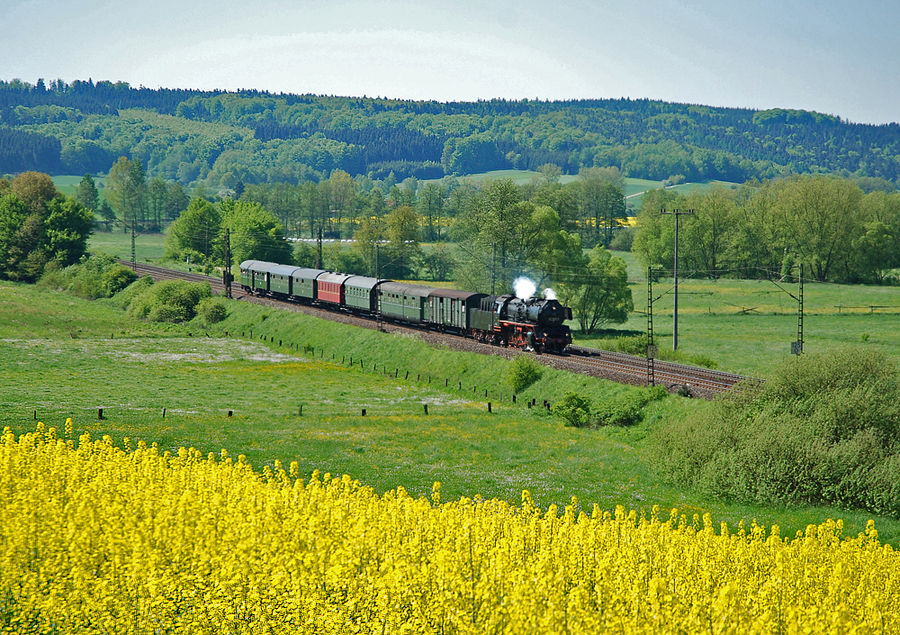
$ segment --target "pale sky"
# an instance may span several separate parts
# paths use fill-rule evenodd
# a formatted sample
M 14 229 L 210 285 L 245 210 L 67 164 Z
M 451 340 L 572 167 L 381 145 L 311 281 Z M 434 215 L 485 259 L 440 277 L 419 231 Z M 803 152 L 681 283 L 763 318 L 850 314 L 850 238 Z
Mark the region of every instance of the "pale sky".
M 743 0 L 609 0 L 594 2 L 477 1 L 265 0 L 153 0 L 0 0 L 4 25 L 0 46 L 0 79 L 126 81 L 135 86 L 234 90 L 245 87 L 280 92 L 465 101 L 495 98 L 646 98 L 715 106 L 812 109 L 858 123 L 900 122 L 900 4 L 895 0 Z

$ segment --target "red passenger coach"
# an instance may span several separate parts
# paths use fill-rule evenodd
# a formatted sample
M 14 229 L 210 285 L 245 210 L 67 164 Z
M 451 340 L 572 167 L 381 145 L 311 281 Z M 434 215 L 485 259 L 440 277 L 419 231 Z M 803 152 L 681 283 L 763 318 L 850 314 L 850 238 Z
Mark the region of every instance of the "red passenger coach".
M 343 305 L 344 303 L 344 282 L 350 275 L 339 273 L 328 272 L 320 274 L 316 279 L 317 287 L 317 301 Z

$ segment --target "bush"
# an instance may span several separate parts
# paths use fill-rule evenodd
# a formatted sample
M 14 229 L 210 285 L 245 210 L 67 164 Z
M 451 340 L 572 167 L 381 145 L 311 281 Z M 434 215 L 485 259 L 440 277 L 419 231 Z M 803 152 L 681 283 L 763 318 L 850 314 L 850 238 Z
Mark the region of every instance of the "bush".
M 649 403 L 665 398 L 668 394 L 665 387 L 657 386 L 650 389 L 637 389 L 607 401 L 603 401 L 595 405 L 586 397 L 570 391 L 565 394 L 564 398 L 552 406 L 552 412 L 568 425 L 576 427 L 597 427 L 610 425 L 627 426 L 636 424 L 643 420 L 645 408 Z
M 227 309 L 222 301 L 209 297 L 201 300 L 197 306 L 197 314 L 208 324 L 214 324 L 223 321 L 228 315 Z
M 149 275 L 145 275 L 137 280 L 115 295 L 111 298 L 113 303 L 123 309 L 127 309 L 135 297 L 141 294 L 156 283 Z
M 137 274 L 132 270 L 120 264 L 116 264 L 115 266 L 108 269 L 103 276 L 102 283 L 107 297 L 110 297 L 127 287 L 138 278 Z
M 80 297 L 91 299 L 110 297 L 133 282 L 137 277 L 134 272 L 116 262 L 113 257 L 97 255 L 83 258 L 77 263 L 61 269 L 55 261 L 49 262 L 38 284 L 43 287 L 72 293 Z
M 159 282 L 150 286 L 143 291 L 135 295 L 128 306 L 128 313 L 134 317 L 143 318 L 152 321 L 177 323 L 191 320 L 196 314 L 197 306 L 202 299 L 211 296 L 211 289 L 209 283 L 194 283 L 181 280 Z
M 590 424 L 590 420 L 592 405 L 588 398 L 568 390 L 561 401 L 552 406 L 552 413 L 565 421 L 567 425 L 577 427 L 585 427 Z
M 515 357 L 512 361 L 507 372 L 507 382 L 515 393 L 518 393 L 531 385 L 539 379 L 543 373 L 543 366 L 534 360 L 530 355 L 520 354 Z
M 636 424 L 643 420 L 644 408 L 650 403 L 663 398 L 668 394 L 664 386 L 657 386 L 650 388 L 628 393 L 610 401 L 599 403 L 595 408 L 592 419 L 593 425 L 598 426 L 612 425 L 617 426 L 628 426 Z
M 636 231 L 634 228 L 628 227 L 616 230 L 615 234 L 609 245 L 609 250 L 620 251 L 631 251 Z
M 711 358 L 702 354 L 687 354 L 680 350 L 674 351 L 663 346 L 659 346 L 657 355 L 659 359 L 714 369 L 719 365 Z M 606 340 L 600 344 L 615 351 L 637 356 L 646 356 L 647 350 L 647 339 L 646 335 L 618 337 L 610 341 Z
M 654 432 L 654 445 L 663 473 L 678 484 L 697 487 L 716 496 L 752 503 L 777 502 L 784 504 L 827 504 L 865 509 L 878 513 L 900 515 L 900 383 L 895 365 L 875 351 L 845 350 L 830 354 L 802 356 L 783 364 L 760 390 L 740 392 L 718 400 L 705 412 L 685 419 L 668 423 Z

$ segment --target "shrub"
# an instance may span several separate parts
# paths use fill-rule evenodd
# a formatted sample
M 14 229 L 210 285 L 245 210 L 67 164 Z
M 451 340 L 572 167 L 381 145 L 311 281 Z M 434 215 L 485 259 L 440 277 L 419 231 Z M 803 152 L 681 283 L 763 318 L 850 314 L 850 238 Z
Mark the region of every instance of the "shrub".
M 211 289 L 209 283 L 194 283 L 181 280 L 173 280 L 151 285 L 142 292 L 134 296 L 128 306 L 128 313 L 134 317 L 143 318 L 153 321 L 178 323 L 192 319 L 196 314 L 197 306 L 202 299 L 211 296 Z
M 117 263 L 112 256 L 95 255 L 90 257 L 83 257 L 79 262 L 61 269 L 55 260 L 48 263 L 44 274 L 38 284 L 44 287 L 72 293 L 80 297 L 91 299 L 110 297 L 133 282 L 137 276 L 133 271 Z
M 631 251 L 636 231 L 634 228 L 628 227 L 616 230 L 615 234 L 609 246 L 609 250 L 624 251 Z
M 599 403 L 594 410 L 592 421 L 594 425 L 599 426 L 611 425 L 618 426 L 627 426 L 636 424 L 643 420 L 644 408 L 651 402 L 664 398 L 668 394 L 664 386 L 656 386 L 652 388 L 631 392 L 617 398 L 604 402 Z
M 660 346 L 658 350 L 658 358 L 663 360 L 695 365 L 707 368 L 714 369 L 718 367 L 717 363 L 711 358 L 702 354 L 687 354 L 682 351 L 676 351 Z M 647 339 L 646 335 L 618 337 L 611 341 L 610 348 L 615 351 L 637 356 L 645 356 L 647 352 Z
M 758 392 L 744 391 L 718 400 L 706 411 L 683 420 L 670 422 L 654 431 L 654 445 L 663 473 L 678 484 L 693 486 L 720 497 L 750 502 L 827 504 L 868 509 L 873 512 L 900 515 L 900 383 L 895 365 L 875 351 L 846 350 L 828 354 L 803 356 L 786 362 Z
M 563 399 L 552 406 L 552 413 L 565 421 L 567 425 L 577 427 L 587 427 L 590 423 L 591 410 L 592 408 L 591 401 L 586 397 L 570 391 L 567 391 Z
M 214 324 L 222 321 L 226 318 L 228 313 L 226 308 L 222 301 L 209 297 L 201 300 L 197 306 L 197 314 L 208 324 Z
M 531 385 L 541 377 L 543 373 L 543 366 L 534 360 L 531 356 L 524 354 L 519 354 L 512 361 L 507 372 L 507 382 L 514 392 L 518 393 Z
M 112 302 L 121 308 L 127 309 L 133 299 L 155 284 L 154 280 L 150 276 L 146 275 L 132 283 L 113 297 Z
M 110 268 L 104 273 L 102 283 L 106 293 L 106 297 L 110 297 L 127 287 L 138 278 L 137 274 L 132 270 L 120 264 L 117 264 Z

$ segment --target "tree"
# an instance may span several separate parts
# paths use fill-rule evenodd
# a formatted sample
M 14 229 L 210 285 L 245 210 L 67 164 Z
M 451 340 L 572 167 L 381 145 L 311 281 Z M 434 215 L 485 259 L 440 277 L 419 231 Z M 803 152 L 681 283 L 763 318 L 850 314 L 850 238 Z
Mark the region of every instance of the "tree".
M 578 184 L 574 182 L 564 186 L 557 183 L 546 182 L 539 185 L 535 190 L 530 200 L 537 205 L 547 206 L 555 210 L 560 218 L 561 227 L 569 231 L 574 231 L 577 227 L 576 219 L 578 218 Z
M 682 208 L 682 199 L 677 193 L 659 189 L 646 192 L 643 196 L 642 208 L 637 218 L 637 229 L 631 251 L 636 254 L 644 266 L 660 266 L 672 269 L 674 258 L 674 224 L 671 218 L 660 214 L 663 209 Z
M 344 216 L 353 210 L 356 191 L 356 184 L 348 173 L 342 170 L 333 170 L 327 182 L 322 183 L 325 187 L 330 215 L 336 215 L 336 221 L 333 220 L 337 236 L 341 237 L 341 226 Z
M 32 283 L 41 276 L 45 265 L 53 259 L 63 266 L 75 263 L 84 253 L 92 222 L 92 213 L 74 200 L 65 197 L 56 191 L 49 176 L 41 173 L 23 173 L 11 182 L 8 188 L 0 189 L 0 277 Z
M 190 203 L 187 208 L 171 225 L 167 234 L 165 243 L 166 257 L 176 260 L 181 260 L 189 255 L 193 263 L 210 265 L 214 255 L 214 248 L 222 227 L 222 212 L 214 205 L 202 198 L 195 198 Z
M 440 224 L 435 231 L 435 224 L 437 220 L 438 224 L 443 215 L 444 202 L 440 186 L 435 183 L 427 183 L 422 187 L 418 197 L 417 204 L 420 214 L 424 218 L 426 231 L 425 240 L 430 243 L 440 238 Z
M 853 182 L 835 177 L 811 176 L 782 181 L 771 185 L 776 192 L 775 222 L 788 243 L 788 248 L 797 254 L 798 259 L 807 265 L 817 280 L 823 282 L 830 279 L 838 268 L 849 269 L 847 262 L 852 256 L 852 244 L 863 228 L 853 220 L 859 216 L 862 197 L 862 192 Z
M 150 231 L 161 231 L 166 213 L 166 209 L 168 201 L 168 189 L 163 179 L 157 177 L 152 179 L 147 187 L 148 223 Z
M 563 304 L 570 306 L 583 332 L 591 333 L 598 327 L 608 323 L 624 323 L 633 309 L 632 293 L 628 285 L 626 266 L 624 260 L 611 254 L 601 246 L 596 246 L 590 253 L 590 258 L 584 273 L 561 285 L 559 296 Z
M 40 213 L 30 211 L 28 205 L 15 195 L 0 196 L 0 273 L 5 278 L 13 280 L 34 281 L 40 275 L 36 268 L 38 256 L 31 256 L 31 261 L 27 260 L 31 254 L 44 254 L 40 248 L 43 231 Z M 40 268 L 41 270 L 47 259 L 43 258 Z
M 306 181 L 300 187 L 301 213 L 308 223 L 310 238 L 316 238 L 319 232 L 324 232 L 324 227 L 327 209 L 327 199 L 326 192 L 327 186 L 323 184 L 317 184 L 311 181 Z
M 717 187 L 707 193 L 690 195 L 685 201 L 685 208 L 694 210 L 694 215 L 683 217 L 679 250 L 680 261 L 683 254 L 685 268 L 704 272 L 707 277 L 718 277 L 718 270 L 722 265 L 725 250 L 735 226 L 734 221 L 736 206 L 732 193 Z
M 292 257 L 291 245 L 283 238 L 283 227 L 275 216 L 256 203 L 226 199 L 218 203 L 222 217 L 222 227 L 230 229 L 231 247 L 234 260 L 238 262 L 249 259 L 286 263 L 290 262 Z
M 613 232 L 618 220 L 625 219 L 627 215 L 623 188 L 611 182 L 606 182 L 600 187 L 597 223 L 599 228 L 602 225 L 604 245 L 608 246 L 612 240 Z
M 429 275 L 431 280 L 448 280 L 455 266 L 455 259 L 449 246 L 445 243 L 437 243 L 434 247 L 422 256 L 422 263 Z
M 883 191 L 874 191 L 864 197 L 861 206 L 862 232 L 854 241 L 852 266 L 862 280 L 876 282 L 880 284 L 886 282 L 890 277 L 892 269 L 900 267 L 900 193 L 889 194 Z
M 377 218 L 365 218 L 361 223 L 354 235 L 355 242 L 354 246 L 362 260 L 365 273 L 371 276 L 380 277 L 379 244 L 384 238 L 383 220 Z
M 85 174 L 79 183 L 74 194 L 74 199 L 84 207 L 94 212 L 98 211 L 100 197 L 94 181 L 90 174 Z
M 132 161 L 123 156 L 116 161 L 111 168 L 106 180 L 106 195 L 117 214 L 124 231 L 130 229 L 139 230 L 146 219 L 147 213 L 147 187 L 143 168 L 139 160 Z
M 558 183 L 562 173 L 562 168 L 556 164 L 546 163 L 538 167 L 538 172 L 540 172 L 545 183 L 553 184 Z
M 277 183 L 272 185 L 263 186 L 265 194 L 263 200 L 257 201 L 276 216 L 286 229 L 294 227 L 299 235 L 300 214 L 301 208 L 300 202 L 301 198 L 299 188 L 289 183 Z
M 166 185 L 166 195 L 165 218 L 168 221 L 173 221 L 186 209 L 190 201 L 190 199 L 180 184 L 176 182 L 168 182 Z
M 384 276 L 396 278 L 407 278 L 411 272 L 413 262 L 419 254 L 418 238 L 417 240 L 419 219 L 413 207 L 406 205 L 402 205 L 392 210 L 385 218 L 385 235 L 388 241 L 386 262 L 379 266 Z
M 30 211 L 42 215 L 46 213 L 47 205 L 58 193 L 49 174 L 31 171 L 20 174 L 11 182 L 10 191 L 28 207 Z
M 616 219 L 625 217 L 626 213 L 624 198 L 624 179 L 617 168 L 583 168 L 579 171 L 580 183 L 580 200 L 581 218 L 585 223 L 594 225 L 593 239 L 598 243 L 605 239 L 607 245 L 612 237 L 612 229 Z
M 462 214 L 458 216 L 451 230 L 453 237 L 459 244 L 460 258 L 459 281 L 465 288 L 492 293 L 499 287 L 503 288 L 512 282 L 511 272 L 507 270 L 507 256 L 513 244 L 515 235 L 523 214 L 529 216 L 534 207 L 518 206 L 520 199 L 518 190 L 510 179 L 487 182 L 486 186 L 472 196 Z
M 48 205 L 48 215 L 45 222 L 45 228 L 48 254 L 49 258 L 57 262 L 64 267 L 76 263 L 86 251 L 87 242 L 92 232 L 93 222 L 93 212 L 72 198 L 66 198 L 59 196 L 53 198 Z
M 96 217 L 100 219 L 100 222 L 104 224 L 106 231 L 111 231 L 112 225 L 116 218 L 115 213 L 107 201 L 101 198 L 101 199 L 95 212 Z

